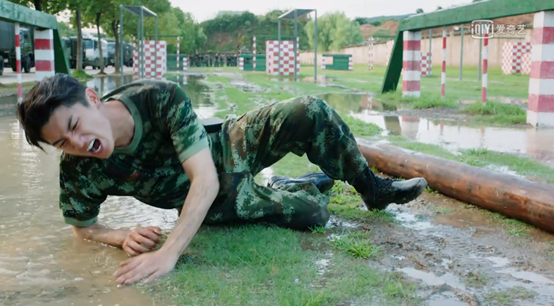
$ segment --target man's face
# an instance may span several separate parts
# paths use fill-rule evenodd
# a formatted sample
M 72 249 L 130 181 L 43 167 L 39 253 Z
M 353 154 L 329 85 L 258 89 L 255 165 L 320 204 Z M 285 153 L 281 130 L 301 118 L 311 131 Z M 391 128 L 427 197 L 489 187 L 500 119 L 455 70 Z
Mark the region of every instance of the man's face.
M 86 94 L 89 105 L 87 106 L 77 103 L 70 107 L 60 106 L 55 110 L 47 123 L 42 129 L 42 137 L 50 144 L 62 150 L 66 153 L 71 155 L 95 157 L 104 159 L 109 157 L 112 153 L 114 148 L 114 143 L 113 134 L 109 120 L 99 111 L 101 103 L 95 92 L 91 89 L 87 89 Z

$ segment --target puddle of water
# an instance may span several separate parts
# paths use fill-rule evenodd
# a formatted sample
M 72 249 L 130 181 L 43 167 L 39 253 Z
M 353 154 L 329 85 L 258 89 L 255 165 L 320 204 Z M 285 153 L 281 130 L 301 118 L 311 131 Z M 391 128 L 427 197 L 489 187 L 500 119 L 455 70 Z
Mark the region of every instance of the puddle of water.
M 433 227 L 433 226 L 430 221 L 422 220 L 418 220 L 417 216 L 407 211 L 401 211 L 397 209 L 392 208 L 392 205 L 390 211 L 394 213 L 396 219 L 402 222 L 404 226 L 415 229 L 420 230 L 428 229 Z
M 493 267 L 502 267 L 507 266 L 510 262 L 510 260 L 506 258 L 500 257 L 485 257 L 485 259 L 490 261 L 493 263 Z
M 433 273 L 423 271 L 412 268 L 403 268 L 398 270 L 413 278 L 422 280 L 426 284 L 430 286 L 440 286 L 446 284 L 456 289 L 465 290 L 465 285 L 462 284 L 458 278 L 458 277 L 453 274 L 449 273 L 445 273 L 444 275 L 438 276 Z
M 478 149 L 483 148 L 493 151 L 525 155 L 550 166 L 554 168 L 554 142 L 550 141 L 554 136 L 554 129 L 544 128 L 539 129 L 531 128 L 485 127 L 478 127 L 468 126 L 461 122 L 442 120 L 431 120 L 408 116 L 384 116 L 372 110 L 362 109 L 358 111 L 351 110 L 350 115 L 366 122 L 375 124 L 393 135 L 400 135 L 418 142 L 438 145 L 452 152 L 456 152 L 461 149 Z
M 112 275 L 120 262 L 128 258 L 121 250 L 74 238 L 71 228 L 63 222 L 58 205 L 58 175 L 59 153 L 47 147 L 47 154 L 29 146 L 15 115 L 0 116 L 0 203 L 2 210 L 0 217 L 0 289 L 0 300 L 16 305 L 117 305 L 153 305 L 152 298 L 135 287 L 117 288 Z M 128 197 L 109 197 L 103 205 L 99 218 L 104 225 L 114 228 L 131 228 L 135 226 L 158 226 L 165 230 L 170 230 L 177 219 L 176 211 L 153 208 Z M 199 78 L 179 78 L 179 83 L 191 98 L 194 107 L 200 116 L 209 117 L 216 113 L 217 108 L 210 95 L 205 94 L 207 90 L 197 82 Z M 120 86 L 119 77 L 96 78 L 87 82 L 88 86 L 103 94 Z M 0 105 L 9 104 L 12 108 L 17 98 L 0 98 Z M 132 81 L 131 76 L 125 81 Z
M 537 273 L 526 271 L 521 271 L 514 269 L 507 269 L 498 271 L 500 273 L 509 274 L 513 277 L 519 279 L 531 282 L 538 284 L 543 284 L 554 285 L 554 281 L 544 276 Z
M 435 298 L 437 299 L 430 300 L 427 305 L 430 306 L 468 306 L 469 304 L 460 301 L 454 298 Z

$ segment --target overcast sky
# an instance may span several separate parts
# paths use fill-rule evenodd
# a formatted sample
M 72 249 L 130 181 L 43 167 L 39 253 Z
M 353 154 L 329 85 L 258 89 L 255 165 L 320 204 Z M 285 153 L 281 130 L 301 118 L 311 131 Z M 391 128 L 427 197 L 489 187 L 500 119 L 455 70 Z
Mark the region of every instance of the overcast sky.
M 276 9 L 280 9 L 284 10 L 294 8 L 302 8 L 317 9 L 319 17 L 327 12 L 342 11 L 350 18 L 361 17 L 370 17 L 384 15 L 401 15 L 416 12 L 417 8 L 422 8 L 425 12 L 434 11 L 439 6 L 446 8 L 453 5 L 469 4 L 472 0 L 360 0 L 268 0 L 210 0 L 198 1 L 170 0 L 173 6 L 177 6 L 186 12 L 191 12 L 196 20 L 200 22 L 215 17 L 218 11 L 242 11 L 247 10 L 257 15 L 265 14 L 269 11 Z

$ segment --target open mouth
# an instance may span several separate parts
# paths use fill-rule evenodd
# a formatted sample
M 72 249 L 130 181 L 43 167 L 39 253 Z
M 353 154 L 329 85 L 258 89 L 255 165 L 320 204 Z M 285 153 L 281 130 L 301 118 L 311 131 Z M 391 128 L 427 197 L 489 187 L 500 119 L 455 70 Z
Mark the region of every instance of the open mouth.
M 93 139 L 89 144 L 88 150 L 86 151 L 93 153 L 98 153 L 101 149 L 101 142 L 97 139 Z

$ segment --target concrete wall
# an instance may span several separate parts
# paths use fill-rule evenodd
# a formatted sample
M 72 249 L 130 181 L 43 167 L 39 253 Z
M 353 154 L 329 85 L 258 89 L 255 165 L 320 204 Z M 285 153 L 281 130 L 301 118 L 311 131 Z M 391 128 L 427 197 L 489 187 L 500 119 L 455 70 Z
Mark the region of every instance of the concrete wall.
M 499 38 L 489 39 L 489 67 L 501 67 L 502 63 L 502 45 L 506 42 L 530 42 L 533 34 L 533 29 L 525 29 L 526 35 L 502 35 L 502 37 L 515 37 L 513 38 Z M 478 66 L 479 58 L 479 45 L 483 40 L 474 38 L 467 32 L 464 36 L 463 66 Z M 461 40 L 461 35 L 454 35 L 450 32 L 447 38 L 447 57 L 446 62 L 447 66 L 460 66 Z M 336 52 L 326 52 L 337 54 L 353 54 L 353 65 L 362 64 L 368 64 L 369 60 L 369 48 L 366 44 L 365 46 L 352 47 Z M 442 37 L 434 37 L 431 42 L 433 67 L 439 67 L 442 65 Z M 379 44 L 374 46 L 374 65 L 381 66 L 387 65 L 386 58 L 386 44 Z M 301 64 L 308 64 L 313 65 L 314 61 L 314 52 L 302 52 L 300 55 Z M 429 52 L 429 39 L 421 39 L 421 52 Z M 318 58 L 318 62 L 321 66 L 321 56 L 319 53 Z M 425 30 L 421 34 L 426 35 Z

